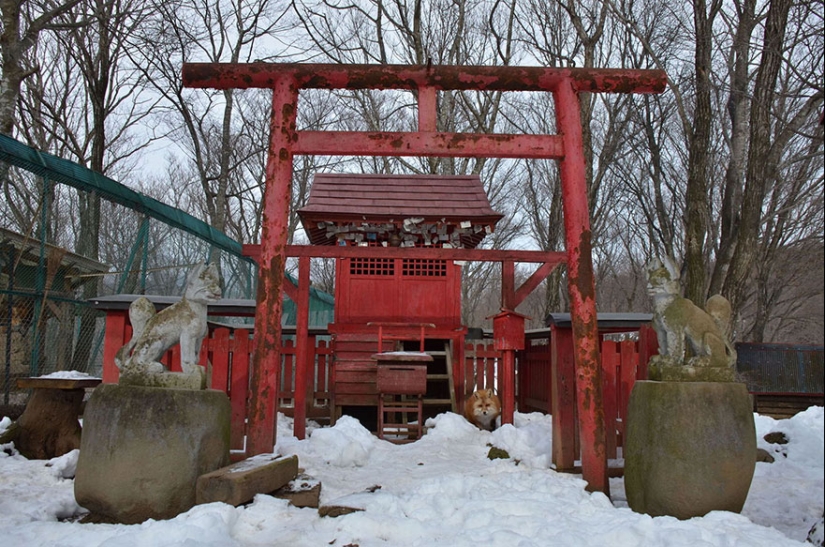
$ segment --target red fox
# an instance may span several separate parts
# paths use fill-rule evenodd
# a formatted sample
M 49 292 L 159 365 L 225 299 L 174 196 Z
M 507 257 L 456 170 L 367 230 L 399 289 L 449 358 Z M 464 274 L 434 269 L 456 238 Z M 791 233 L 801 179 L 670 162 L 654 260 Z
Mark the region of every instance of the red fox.
M 496 418 L 501 414 L 501 401 L 491 388 L 486 390 L 478 390 L 468 397 L 465 406 L 464 413 L 467 420 L 483 430 L 492 431 L 496 428 Z

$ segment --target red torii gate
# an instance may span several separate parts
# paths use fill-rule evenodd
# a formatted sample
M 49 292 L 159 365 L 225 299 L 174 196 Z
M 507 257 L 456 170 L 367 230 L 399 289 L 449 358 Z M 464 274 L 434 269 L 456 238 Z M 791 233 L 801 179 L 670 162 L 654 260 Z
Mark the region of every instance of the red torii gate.
M 183 65 L 183 85 L 195 88 L 270 88 L 273 92 L 269 149 L 266 170 L 260 261 L 247 446 L 247 455 L 269 453 L 274 445 L 284 269 L 287 255 L 287 229 L 294 155 L 440 156 L 453 157 L 491 157 L 555 159 L 560 161 L 569 292 L 575 345 L 576 383 L 582 454 L 582 472 L 590 490 L 609 494 L 594 283 L 579 100 L 578 92 L 661 93 L 666 85 L 666 73 L 656 70 L 593 69 L 525 67 L 290 64 L 253 63 L 248 64 L 194 63 Z M 438 132 L 436 121 L 437 92 L 441 90 L 518 91 L 550 92 L 554 95 L 558 135 L 468 134 Z M 418 91 L 418 132 L 351 132 L 297 131 L 296 124 L 299 89 L 401 89 Z

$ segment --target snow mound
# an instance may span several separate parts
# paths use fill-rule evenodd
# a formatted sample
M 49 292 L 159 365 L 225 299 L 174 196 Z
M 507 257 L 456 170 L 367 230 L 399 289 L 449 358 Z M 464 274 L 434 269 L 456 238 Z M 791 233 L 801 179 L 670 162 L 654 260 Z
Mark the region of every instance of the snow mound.
M 314 430 L 309 439 L 309 448 L 315 454 L 322 457 L 326 463 L 339 467 L 365 466 L 369 461 L 370 455 L 375 448 L 376 438 L 354 418 L 345 415 L 338 419 L 334 427 Z

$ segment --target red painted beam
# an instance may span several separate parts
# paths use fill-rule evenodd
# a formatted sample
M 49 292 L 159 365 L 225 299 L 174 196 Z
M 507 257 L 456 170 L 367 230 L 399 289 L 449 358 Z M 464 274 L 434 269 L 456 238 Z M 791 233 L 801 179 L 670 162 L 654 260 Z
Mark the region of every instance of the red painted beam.
M 540 265 L 538 269 L 526 280 L 522 284 L 515 292 L 512 303 L 514 309 L 524 301 L 535 289 L 561 262 L 552 262 L 548 261 Z
M 573 86 L 573 91 L 619 93 L 661 93 L 665 89 L 667 78 L 664 71 L 652 70 L 567 68 L 500 66 L 433 66 L 260 63 L 184 63 L 182 73 L 184 86 L 194 88 L 273 88 L 281 77 L 292 77 L 300 89 L 418 89 L 426 86 L 438 90 L 535 91 L 553 92 L 563 80 Z
M 294 302 L 298 302 L 298 285 L 292 282 L 288 277 L 284 276 L 283 285 L 284 291 L 289 298 Z M 260 251 L 257 256 L 260 257 Z
M 417 248 L 335 246 L 290 245 L 286 247 L 286 257 L 299 257 L 306 256 L 316 258 L 390 258 L 435 259 L 465 261 L 478 261 L 499 262 L 508 261 L 530 263 L 550 263 L 555 266 L 566 262 L 566 254 L 562 252 L 515 250 L 474 249 Z M 243 254 L 253 259 L 260 264 L 261 260 L 261 244 L 243 244 Z
M 472 157 L 531 158 L 561 159 L 564 155 L 562 137 L 555 135 L 475 134 L 465 133 L 407 132 L 332 132 L 304 131 L 299 133 L 293 150 L 295 154 L 392 156 Z
M 431 87 L 422 87 L 418 89 L 418 128 L 419 132 L 433 132 L 437 131 L 437 90 Z
M 568 291 L 570 296 L 572 328 L 575 344 L 576 387 L 581 445 L 582 474 L 590 491 L 600 491 L 609 496 L 609 487 L 605 438 L 605 425 L 595 297 L 595 285 L 592 262 L 592 248 L 580 114 L 580 100 L 571 81 L 566 85 L 560 85 L 555 94 L 557 125 L 559 132 L 564 136 L 567 155 L 560 163 L 568 272 Z

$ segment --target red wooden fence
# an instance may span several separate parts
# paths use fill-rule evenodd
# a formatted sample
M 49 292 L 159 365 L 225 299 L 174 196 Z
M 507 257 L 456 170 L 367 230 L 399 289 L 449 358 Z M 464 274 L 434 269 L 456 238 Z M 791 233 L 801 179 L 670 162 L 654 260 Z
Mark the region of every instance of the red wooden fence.
M 578 429 L 575 400 L 574 378 L 567 373 L 565 363 L 572 365 L 572 356 L 562 347 L 555 347 L 561 366 L 557 367 L 558 380 L 552 374 L 553 347 L 548 334 L 528 338 L 525 350 L 517 352 L 517 399 L 519 412 L 538 412 L 551 413 L 552 405 L 553 381 L 560 381 L 565 385 L 561 388 L 562 400 L 557 402 L 557 411 L 564 416 L 558 422 L 573 439 L 572 444 L 565 449 L 566 456 L 560 459 L 571 467 L 579 452 Z M 646 379 L 646 367 L 639 367 L 639 341 L 629 340 L 620 342 L 602 339 L 600 347 L 602 362 L 603 397 L 606 427 L 606 446 L 608 458 L 616 459 L 623 440 L 629 396 L 636 379 Z M 498 368 L 502 352 L 492 349 L 492 340 L 486 345 L 482 343 L 467 343 L 465 353 L 465 385 L 468 393 L 475 389 L 499 388 Z M 563 432 L 559 431 L 554 434 L 560 440 Z
M 214 328 L 204 342 L 201 353 L 201 360 L 208 359 L 212 364 L 211 388 L 225 391 L 229 395 L 232 411 L 231 442 L 231 450 L 244 450 L 244 437 L 247 431 L 246 415 L 249 392 L 249 368 L 252 350 L 252 331 L 245 329 Z M 327 341 L 319 340 L 317 336 L 309 335 L 309 346 L 314 349 L 315 366 L 308 381 L 307 405 L 307 418 L 329 418 L 330 414 L 329 404 L 331 379 L 331 350 Z M 288 416 L 292 416 L 294 412 L 296 350 L 294 340 L 288 339 L 282 342 L 280 383 L 278 393 L 278 410 Z
M 573 360 L 566 335 L 558 335 L 552 341 L 549 332 L 528 334 L 526 349 L 516 353 L 516 397 L 519 411 L 554 413 L 553 460 L 558 469 L 574 468 L 573 463 L 580 451 L 576 410 Z M 253 340 L 250 328 L 211 327 L 208 337 L 204 340 L 200 356 L 201 365 L 212 364 L 210 388 L 224 391 L 229 395 L 232 412 L 231 447 L 234 452 L 243 450 L 247 427 L 247 408 L 249 396 L 249 370 Z M 655 353 L 655 337 L 643 326 L 638 341 L 616 342 L 602 339 L 601 346 L 607 458 L 616 458 L 623 439 L 629 395 L 634 382 L 647 376 L 646 363 L 650 355 Z M 308 383 L 307 404 L 307 418 L 325 419 L 330 416 L 332 365 L 332 350 L 322 336 L 310 332 L 309 341 L 315 365 Z M 456 389 L 469 393 L 476 389 L 499 388 L 498 372 L 502 353 L 493 349 L 492 339 L 485 342 L 469 342 L 465 345 L 463 378 L 456 377 Z M 117 382 L 118 373 L 113 360 L 114 354 L 132 335 L 124 312 L 108 312 L 103 377 L 105 382 Z M 293 341 L 288 338 L 283 341 L 278 406 L 279 411 L 291 416 L 294 411 L 295 361 L 296 350 Z M 161 360 L 171 371 L 180 371 L 180 349 L 175 345 Z M 560 397 L 553 402 L 553 392 Z
M 617 448 L 623 445 L 628 404 L 630 393 L 634 384 L 637 379 L 646 379 L 646 366 L 640 371 L 638 342 L 631 340 L 617 342 L 603 339 L 601 346 L 603 389 L 603 397 L 606 427 L 606 447 L 608 458 L 617 459 Z M 640 373 L 644 373 L 644 377 L 640 377 Z
M 551 348 L 548 337 L 534 338 L 526 340 L 525 350 L 517 352 L 517 396 L 519 412 L 536 412 L 550 413 L 551 408 L 552 362 Z
M 478 389 L 499 389 L 497 376 L 499 360 L 502 353 L 493 349 L 492 340 L 488 340 L 487 343 L 465 343 L 465 375 L 463 384 L 468 395 Z M 462 408 L 457 410 L 461 412 Z

